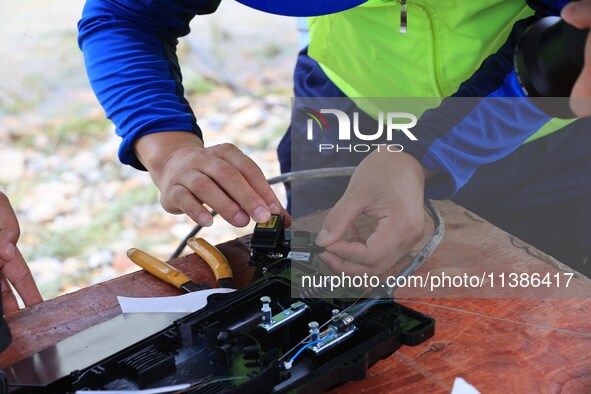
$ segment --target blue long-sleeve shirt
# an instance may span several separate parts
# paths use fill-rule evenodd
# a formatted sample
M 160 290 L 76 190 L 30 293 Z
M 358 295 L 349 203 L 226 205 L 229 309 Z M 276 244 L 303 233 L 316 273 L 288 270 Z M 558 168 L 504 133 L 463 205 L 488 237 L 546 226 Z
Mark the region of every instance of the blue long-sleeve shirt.
M 215 12 L 220 0 L 87 0 L 79 26 L 79 44 L 83 52 L 90 82 L 107 115 L 115 124 L 122 140 L 118 156 L 123 163 L 142 168 L 133 151 L 133 143 L 140 137 L 149 133 L 174 130 L 192 132 L 201 137 L 201 131 L 184 96 L 175 48 L 178 38 L 189 33 L 189 23 L 195 15 Z M 431 193 L 432 197 L 446 197 L 453 194 L 467 182 L 479 166 L 503 158 L 550 119 L 532 105 L 515 108 L 509 105 L 490 107 L 485 101 L 483 105 L 475 105 L 468 114 L 447 110 L 445 103 L 438 109 L 426 114 L 420 121 L 420 140 L 407 150 L 420 160 L 424 166 L 443 174 Z M 512 65 L 512 55 L 516 39 L 529 22 L 521 21 L 505 45 L 497 52 L 489 57 L 470 79 L 463 83 L 453 96 L 474 97 L 522 97 Z M 568 0 L 528 0 L 528 5 L 541 15 L 556 15 Z M 486 130 L 476 127 L 484 118 L 488 123 Z M 462 131 L 468 126 L 473 131 L 467 134 Z M 517 116 L 518 122 L 507 122 Z

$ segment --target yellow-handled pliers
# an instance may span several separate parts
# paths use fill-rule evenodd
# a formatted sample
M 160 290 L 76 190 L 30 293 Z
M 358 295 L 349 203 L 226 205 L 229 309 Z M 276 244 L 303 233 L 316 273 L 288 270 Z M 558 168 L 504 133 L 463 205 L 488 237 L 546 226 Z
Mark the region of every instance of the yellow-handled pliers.
M 191 280 L 191 278 L 165 262 L 137 248 L 128 249 L 127 255 L 134 263 L 158 278 L 180 289 L 190 292 L 211 288 L 207 283 L 197 283 Z M 231 268 L 225 256 L 214 246 L 210 244 L 204 239 L 192 237 L 187 243 L 191 249 L 209 265 L 215 276 L 219 287 L 233 287 L 233 277 Z

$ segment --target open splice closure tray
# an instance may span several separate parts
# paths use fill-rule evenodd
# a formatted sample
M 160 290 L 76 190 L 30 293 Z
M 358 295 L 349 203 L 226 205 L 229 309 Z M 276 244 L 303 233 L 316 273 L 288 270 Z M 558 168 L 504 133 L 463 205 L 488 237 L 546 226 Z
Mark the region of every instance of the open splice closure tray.
M 288 259 L 290 253 L 308 251 L 314 254 L 314 234 L 284 232 L 282 220 L 277 220 L 274 225 L 257 225 L 253 239 L 251 264 L 257 266 L 260 278 L 246 288 L 233 293 L 209 295 L 206 308 L 181 318 L 168 327 L 85 368 L 69 372 L 42 387 L 17 387 L 14 393 L 70 393 L 79 390 L 132 390 L 163 387 L 190 383 L 190 387 L 177 392 L 188 393 L 281 393 L 294 392 L 309 393 L 320 392 L 352 380 L 364 379 L 370 366 L 391 354 L 403 345 L 418 345 L 434 335 L 434 319 L 386 299 L 355 302 L 353 298 L 292 298 L 297 294 L 302 294 L 302 289 L 296 289 L 291 278 L 299 272 L 315 272 L 311 258 L 304 262 Z
M 355 320 L 356 333 L 320 355 L 308 348 L 295 360 L 291 369 L 287 370 L 279 360 L 283 354 L 295 346 L 308 335 L 308 322 L 313 321 L 324 322 L 331 319 L 333 309 L 344 309 L 350 304 L 338 300 L 295 300 L 291 298 L 289 281 L 283 278 L 264 279 L 239 292 L 211 295 L 207 307 L 177 321 L 168 328 L 84 370 L 76 371 L 44 388 L 21 390 L 15 392 L 64 393 L 87 389 L 128 390 L 168 386 L 183 383 L 195 383 L 186 393 L 213 393 L 228 392 L 245 393 L 319 392 L 352 380 L 364 379 L 369 366 L 391 354 L 403 345 L 417 345 L 434 334 L 434 322 L 431 318 L 392 302 L 376 303 L 362 316 Z M 261 301 L 262 296 L 270 297 L 272 310 L 280 311 L 299 301 L 306 303 L 307 307 L 300 316 L 270 332 L 260 327 L 261 319 Z

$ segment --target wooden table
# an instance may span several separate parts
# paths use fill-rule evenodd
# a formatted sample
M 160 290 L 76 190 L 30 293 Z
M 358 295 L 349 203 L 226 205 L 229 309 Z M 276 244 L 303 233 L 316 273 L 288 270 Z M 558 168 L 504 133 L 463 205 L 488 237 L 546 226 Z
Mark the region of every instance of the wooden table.
M 455 377 L 461 376 L 482 392 L 507 392 L 580 393 L 591 392 L 591 280 L 575 274 L 566 290 L 557 294 L 556 289 L 527 288 L 490 289 L 490 282 L 485 284 L 484 289 L 440 289 L 436 292 L 426 289 L 403 289 L 398 293 L 405 305 L 434 317 L 436 321 L 436 335 L 417 347 L 404 347 L 385 360 L 380 361 L 369 370 L 367 380 L 349 383 L 333 391 L 337 393 L 378 392 L 450 392 Z M 0 355 L 0 368 L 11 364 L 76 333 L 121 314 L 116 295 L 139 297 L 177 295 L 179 291 L 143 272 L 137 272 L 54 299 L 10 315 L 8 319 L 14 338 L 11 347 Z M 497 274 L 514 272 L 562 274 L 569 270 L 556 261 L 507 234 L 460 207 L 448 202 L 436 204 L 446 220 L 446 233 L 440 246 L 416 274 L 450 274 L 491 275 L 498 280 Z M 246 238 L 221 244 L 219 248 L 232 263 L 238 287 L 248 283 L 254 271 L 247 266 L 249 251 Z M 215 284 L 214 278 L 208 267 L 194 254 L 171 262 L 193 278 Z

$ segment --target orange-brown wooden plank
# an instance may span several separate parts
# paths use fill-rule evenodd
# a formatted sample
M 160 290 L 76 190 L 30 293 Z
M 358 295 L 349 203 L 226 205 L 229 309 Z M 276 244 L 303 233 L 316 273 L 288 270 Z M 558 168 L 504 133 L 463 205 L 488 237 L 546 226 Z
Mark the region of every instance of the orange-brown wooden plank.
M 139 271 L 65 295 L 47 301 L 7 316 L 13 337 L 13 342 L 7 350 L 0 354 L 0 368 L 10 365 L 74 334 L 121 314 L 121 310 L 117 302 L 116 296 L 145 297 L 179 295 L 181 291 L 143 271 Z M 242 287 L 251 281 L 253 269 L 248 266 L 249 250 L 243 242 L 237 240 L 220 245 L 219 249 L 230 261 L 236 278 L 235 285 Z M 169 262 L 198 282 L 207 282 L 212 288 L 216 286 L 215 278 L 208 265 L 194 253 Z
M 376 364 L 369 372 L 369 380 L 351 383 L 336 389 L 334 393 L 377 392 L 434 392 L 449 393 L 456 377 L 462 377 L 484 393 L 492 392 L 549 393 L 582 393 L 591 392 L 591 325 L 588 318 L 581 319 L 581 315 L 589 315 L 591 308 L 589 301 L 572 299 L 534 301 L 527 299 L 414 299 L 404 305 L 430 315 L 436 319 L 436 335 L 425 343 L 415 347 L 403 347 L 391 357 Z M 546 316 L 538 321 L 538 326 L 529 325 L 532 316 Z

